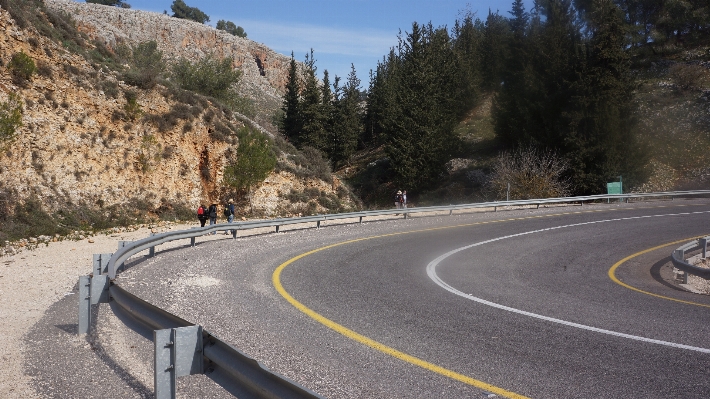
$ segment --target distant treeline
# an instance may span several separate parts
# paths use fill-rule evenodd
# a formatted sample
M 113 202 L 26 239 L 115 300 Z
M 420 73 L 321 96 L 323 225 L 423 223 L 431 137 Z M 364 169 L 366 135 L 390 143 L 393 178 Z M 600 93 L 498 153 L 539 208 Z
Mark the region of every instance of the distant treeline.
M 627 185 L 644 181 L 647 151 L 637 138 L 632 94 L 636 86 L 631 69 L 631 57 L 661 53 L 675 46 L 707 42 L 710 25 L 710 3 L 706 0 L 538 0 L 529 12 L 520 0 L 515 0 L 509 17 L 490 12 L 484 21 L 470 13 L 457 20 L 452 29 L 414 23 L 370 74 L 370 83 L 365 96 L 361 91 L 354 67 L 344 86 L 336 76 L 332 91 L 327 72 L 322 86 L 317 83 L 314 55 L 307 56 L 304 70 L 300 73 L 293 60 L 283 107 L 282 130 L 295 145 L 314 147 L 322 151 L 336 164 L 345 164 L 357 148 L 383 145 L 398 183 L 402 186 L 419 189 L 432 185 L 444 171 L 445 162 L 457 156 L 466 156 L 453 127 L 488 93 L 494 93 L 493 115 L 497 137 L 507 148 L 532 147 L 557 153 L 569 163 L 567 175 L 575 194 L 600 193 L 608 180 L 622 174 Z

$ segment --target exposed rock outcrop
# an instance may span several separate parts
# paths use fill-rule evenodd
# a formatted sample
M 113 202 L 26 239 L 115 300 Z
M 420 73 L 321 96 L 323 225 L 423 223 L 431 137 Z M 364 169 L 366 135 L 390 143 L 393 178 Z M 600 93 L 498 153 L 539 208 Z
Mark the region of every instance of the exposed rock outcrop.
M 245 38 L 238 37 L 203 24 L 183 19 L 174 18 L 164 14 L 85 3 L 80 3 L 70 0 L 44 0 L 47 7 L 54 10 L 66 12 L 73 18 L 81 32 L 113 49 L 121 43 L 132 45 L 153 40 L 157 42 L 160 49 L 168 59 L 177 59 L 182 57 L 193 60 L 212 54 L 220 58 L 232 58 L 234 67 L 242 71 L 242 77 L 239 87 L 241 94 L 253 100 L 263 116 L 259 121 L 268 125 L 268 118 L 281 104 L 283 92 L 287 79 L 290 58 L 276 52 L 264 45 Z
M 118 79 L 119 74 L 94 68 L 87 60 L 32 30 L 21 30 L 5 10 L 0 9 L 0 58 L 5 66 L 14 53 L 22 51 L 31 57 L 42 70 L 21 86 L 15 83 L 6 67 L 0 67 L 0 101 L 6 101 L 10 93 L 17 93 L 23 100 L 23 124 L 15 141 L 0 154 L 0 194 L 20 200 L 37 197 L 51 213 L 66 207 L 84 206 L 96 209 L 138 201 L 153 209 L 178 204 L 196 208 L 199 203 L 224 200 L 225 191 L 221 186 L 223 168 L 239 150 L 235 135 L 216 140 L 213 133 L 228 124 L 237 130 L 243 123 L 204 99 L 192 104 L 180 102 L 169 95 L 169 90 L 159 85 L 150 90 L 137 90 L 137 100 L 144 114 L 134 118 L 127 116 L 125 91 L 133 90 Z M 329 183 L 312 177 L 304 178 L 285 171 L 272 173 L 253 195 L 254 208 L 266 215 L 289 212 L 289 201 L 285 198 L 290 192 L 316 189 L 335 196 L 338 183 Z M 202 32 L 193 23 L 150 13 L 144 19 L 138 11 L 118 10 L 117 19 L 129 26 L 124 14 L 144 24 L 127 30 L 138 32 L 149 30 L 152 19 L 166 21 L 166 26 L 153 31 L 181 35 L 180 48 L 187 52 L 207 52 L 221 34 Z M 276 96 L 278 92 L 278 55 L 263 47 L 265 77 L 261 76 L 254 62 L 246 56 L 240 58 L 246 74 L 252 67 L 256 87 Z M 261 49 L 260 45 L 237 38 L 229 38 L 216 47 L 226 52 L 228 42 L 239 44 L 228 48 L 237 48 Z M 110 7 L 76 4 L 91 19 L 89 9 L 100 14 L 114 12 Z M 170 113 L 179 115 L 159 127 L 155 120 L 165 120 Z M 49 0 L 47 2 L 71 7 L 74 3 Z M 108 35 L 121 36 L 120 29 Z M 190 44 L 193 38 L 201 45 Z

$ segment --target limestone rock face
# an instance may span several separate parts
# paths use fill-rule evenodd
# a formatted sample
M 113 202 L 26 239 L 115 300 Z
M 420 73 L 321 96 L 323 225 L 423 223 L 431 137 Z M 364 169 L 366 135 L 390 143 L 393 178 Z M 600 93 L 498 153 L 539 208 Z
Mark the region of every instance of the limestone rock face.
M 10 92 L 19 95 L 23 103 L 22 125 L 15 140 L 0 151 L 0 196 L 20 201 L 32 197 L 39 199 L 51 214 L 66 207 L 79 206 L 100 209 L 116 204 L 147 203 L 152 209 L 177 204 L 196 208 L 200 203 L 219 202 L 233 196 L 221 186 L 224 166 L 240 152 L 236 136 L 216 140 L 214 132 L 228 124 L 237 129 L 244 124 L 207 100 L 193 105 L 176 102 L 160 84 L 151 90 L 137 90 L 124 84 L 116 73 L 95 68 L 82 57 L 30 29 L 21 30 L 5 10 L 0 9 L 0 57 L 6 66 L 13 54 L 23 51 L 33 59 L 41 71 L 24 84 L 17 85 L 5 66 L 0 66 L 0 102 L 7 101 Z M 83 14 L 88 21 L 93 13 L 110 16 L 115 24 L 92 28 L 88 23 L 81 28 L 110 40 L 125 36 L 120 27 L 141 36 L 134 39 L 140 41 L 154 35 L 167 38 L 162 44 L 175 41 L 174 51 L 197 56 L 206 52 L 214 45 L 216 50 L 241 55 L 237 60 L 248 76 L 253 76 L 255 88 L 278 96 L 280 77 L 278 67 L 284 59 L 261 45 L 236 37 L 226 37 L 210 28 L 156 14 L 56 0 L 46 0 L 49 5 L 64 7 L 79 20 Z M 337 186 L 311 177 L 304 178 L 283 171 L 273 172 L 253 194 L 253 207 L 267 217 L 289 209 L 289 202 L 285 197 L 293 190 L 299 191 L 312 187 L 334 195 Z M 133 118 L 127 117 L 125 92 L 135 90 L 143 115 Z M 155 120 L 164 120 L 170 113 L 182 115 L 161 126 Z M 263 60 L 264 76 L 260 74 L 252 54 Z M 77 14 L 70 10 L 77 6 Z
M 157 42 L 160 49 L 168 59 L 178 59 L 182 57 L 192 60 L 211 54 L 219 58 L 232 58 L 234 67 L 242 71 L 242 78 L 239 89 L 242 94 L 254 100 L 259 107 L 267 107 L 275 110 L 280 104 L 287 78 L 290 58 L 276 52 L 264 45 L 245 38 L 238 37 L 203 24 L 158 13 L 86 3 L 80 3 L 70 0 L 45 0 L 46 6 L 51 9 L 68 13 L 74 20 L 81 32 L 113 49 L 120 43 L 131 45 L 153 40 Z

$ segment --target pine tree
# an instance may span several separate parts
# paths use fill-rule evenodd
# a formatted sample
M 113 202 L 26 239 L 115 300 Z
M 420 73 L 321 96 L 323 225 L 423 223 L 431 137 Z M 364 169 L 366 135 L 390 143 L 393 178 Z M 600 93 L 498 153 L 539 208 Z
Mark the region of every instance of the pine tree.
M 630 71 L 630 61 L 625 49 L 625 30 L 620 9 L 610 0 L 594 0 L 590 6 L 589 25 L 591 37 L 585 48 L 585 57 L 578 80 L 574 88 L 576 92 L 566 117 L 570 130 L 564 141 L 573 172 L 573 180 L 580 193 L 597 193 L 603 191 L 606 182 L 621 174 L 628 183 L 639 182 L 644 179 L 644 166 L 647 160 L 645 148 L 638 141 L 636 136 L 635 121 L 632 117 L 634 81 Z
M 514 146 L 518 142 L 531 140 L 530 129 L 534 129 L 532 113 L 530 106 L 533 96 L 530 83 L 534 78 L 531 74 L 531 60 L 529 54 L 532 40 L 528 37 L 529 23 L 529 15 L 525 10 L 522 0 L 515 0 L 512 7 L 510 25 L 511 34 L 508 44 L 509 51 L 503 61 L 503 67 L 500 73 L 503 82 L 496 97 L 493 110 L 494 115 L 496 132 L 500 140 L 510 146 Z
M 174 0 L 171 6 L 171 10 L 173 11 L 173 17 L 184 19 L 188 19 L 203 24 L 210 21 L 210 17 L 197 8 L 188 6 L 183 0 Z
M 473 20 L 473 14 L 467 13 L 462 19 L 456 21 L 453 30 L 453 50 L 456 74 L 454 87 L 456 91 L 455 95 L 459 118 L 464 116 L 479 99 L 482 83 L 482 62 L 481 51 L 484 35 L 485 28 L 480 20 Z
M 335 100 L 333 126 L 331 133 L 333 148 L 332 147 L 331 159 L 336 163 L 342 163 L 347 161 L 357 148 L 358 141 L 362 134 L 363 124 L 363 117 L 360 108 L 360 86 L 361 82 L 356 73 L 354 65 L 351 65 L 351 69 L 346 84 L 342 87 L 339 86 L 339 80 L 336 76 L 335 90 Z
M 486 21 L 481 52 L 483 63 L 482 74 L 483 76 L 484 88 L 490 90 L 497 90 L 500 86 L 502 78 L 501 73 L 505 61 L 508 57 L 508 43 L 510 36 L 510 28 L 506 18 L 496 13 L 494 14 L 489 11 Z
M 292 52 L 288 71 L 288 75 L 282 107 L 283 115 L 281 123 L 281 128 L 282 132 L 294 145 L 298 146 L 299 142 L 299 136 L 301 129 L 301 120 L 299 112 L 299 100 L 300 88 L 298 67 Z
M 313 51 L 313 50 L 307 55 L 304 64 L 303 90 L 299 104 L 299 112 L 302 123 L 299 138 L 300 147 L 309 146 L 317 149 L 322 152 L 327 152 L 328 146 L 328 137 L 327 124 L 328 116 L 323 113 L 321 90 L 319 84 Z
M 400 38 L 393 65 L 383 69 L 387 74 L 388 86 L 384 93 L 380 125 L 384 133 L 385 149 L 398 181 L 401 185 L 416 189 L 422 188 L 432 183 L 444 170 L 444 165 L 451 157 L 458 142 L 453 130 L 456 120 L 456 111 L 452 92 L 454 70 L 450 65 L 452 58 L 450 38 L 444 28 L 435 29 L 430 25 L 423 27 L 414 22 L 411 32 Z

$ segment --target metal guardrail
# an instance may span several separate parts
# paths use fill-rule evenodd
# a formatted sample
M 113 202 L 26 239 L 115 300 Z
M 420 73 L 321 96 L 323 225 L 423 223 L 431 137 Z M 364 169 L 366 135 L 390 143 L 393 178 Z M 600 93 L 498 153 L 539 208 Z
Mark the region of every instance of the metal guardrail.
M 710 279 L 710 268 L 702 268 L 691 264 L 688 259 L 685 258 L 685 254 L 688 252 L 700 250 L 699 259 L 707 259 L 708 251 L 708 243 L 710 240 L 710 236 L 707 237 L 703 237 L 681 246 L 672 252 L 671 257 L 672 262 L 675 267 L 683 272 L 683 279 L 684 283 L 687 283 L 687 274 L 691 274 L 706 279 Z
M 197 326 L 153 305 L 122 289 L 114 281 L 119 270 L 130 257 L 145 250 L 149 250 L 149 256 L 154 256 L 156 246 L 176 240 L 190 239 L 190 245 L 194 246 L 197 237 L 221 231 L 231 231 L 233 239 L 237 237 L 238 231 L 271 227 L 278 233 L 281 226 L 315 222 L 318 229 L 324 221 L 358 218 L 361 224 L 364 218 L 391 215 L 402 215 L 405 219 L 413 214 L 448 212 L 450 216 L 456 211 L 486 208 L 498 209 L 506 207 L 577 203 L 604 200 L 625 200 L 634 199 L 710 195 L 709 190 L 652 193 L 600 195 L 477 203 L 470 204 L 370 211 L 218 224 L 187 230 L 154 234 L 144 239 L 131 242 L 121 242 L 117 251 L 112 254 L 94 254 L 93 275 L 79 277 L 79 334 L 88 333 L 91 325 L 91 305 L 111 301 L 145 325 L 154 330 L 155 365 L 155 392 L 158 399 L 175 397 L 175 378 L 191 374 L 205 374 L 230 392 L 241 398 L 321 398 L 316 394 L 291 381 L 268 370 L 255 360 Z M 693 270 L 698 268 L 682 263 Z M 677 260 L 674 253 L 674 265 Z

